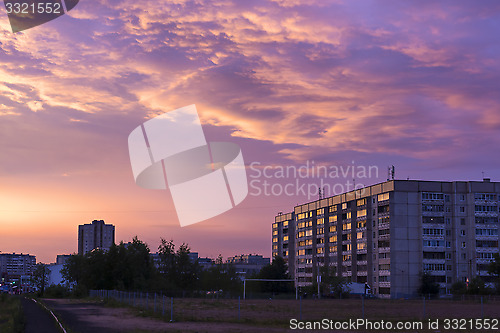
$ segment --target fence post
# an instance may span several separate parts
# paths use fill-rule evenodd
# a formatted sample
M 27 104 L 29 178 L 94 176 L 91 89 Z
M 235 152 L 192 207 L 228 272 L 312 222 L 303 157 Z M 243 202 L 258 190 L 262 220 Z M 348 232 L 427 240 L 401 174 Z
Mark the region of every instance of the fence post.
M 238 296 L 238 320 L 239 322 L 241 317 L 240 316 L 240 296 Z
M 153 306 L 154 310 L 154 313 L 156 313 L 156 300 L 157 296 L 155 291 L 154 298 L 154 308 Z
M 173 297 L 171 297 L 171 317 L 170 322 L 173 322 Z
M 163 294 L 162 301 L 163 299 L 162 310 L 162 317 L 165 317 L 165 297 Z
M 361 295 L 362 311 L 362 319 L 366 318 L 365 317 L 365 310 L 364 299 L 364 295 Z
M 426 318 L 426 310 L 425 295 L 423 298 L 423 318 Z
M 483 300 L 483 296 L 481 296 L 481 318 L 484 319 L 484 311 Z
M 299 320 L 302 320 L 302 296 L 300 296 L 299 299 Z
M 146 293 L 146 310 L 149 310 L 149 293 Z

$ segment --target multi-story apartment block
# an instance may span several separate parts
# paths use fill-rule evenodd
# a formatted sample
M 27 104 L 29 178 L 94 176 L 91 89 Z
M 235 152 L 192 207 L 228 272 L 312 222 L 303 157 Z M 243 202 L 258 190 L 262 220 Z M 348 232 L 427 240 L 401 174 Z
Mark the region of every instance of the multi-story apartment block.
M 396 297 L 416 296 L 420 283 L 420 275 L 427 272 L 440 287 L 442 293 L 449 293 L 452 284 L 457 281 L 469 281 L 475 277 L 480 277 L 487 282 L 492 281 L 487 272 L 487 266 L 493 259 L 493 254 L 499 252 L 498 236 L 500 189 L 500 183 L 485 179 L 481 181 L 457 181 L 451 182 L 404 180 L 393 180 L 346 193 L 296 206 L 293 212 L 276 216 L 273 226 L 273 256 L 281 255 L 288 261 L 290 272 L 298 287 L 311 286 L 321 272 L 321 267 L 327 265 L 339 276 L 345 277 L 348 281 L 368 284 L 374 294 L 384 297 Z
M 283 257 L 288 266 L 288 272 L 292 278 L 295 276 L 295 236 L 296 238 L 295 229 L 296 222 L 294 212 L 284 214 L 282 213 L 275 217 L 275 221 L 272 226 L 272 239 L 273 245 L 272 254 L 273 258 L 277 256 Z
M 23 276 L 32 275 L 36 265 L 36 257 L 32 255 L 27 254 L 5 253 L 0 253 L 0 283 L 2 278 L 17 278 Z
M 90 224 L 79 225 L 78 230 L 78 254 L 85 254 L 95 249 L 99 249 L 108 250 L 115 241 L 115 225 L 105 224 L 103 220 L 95 220 Z

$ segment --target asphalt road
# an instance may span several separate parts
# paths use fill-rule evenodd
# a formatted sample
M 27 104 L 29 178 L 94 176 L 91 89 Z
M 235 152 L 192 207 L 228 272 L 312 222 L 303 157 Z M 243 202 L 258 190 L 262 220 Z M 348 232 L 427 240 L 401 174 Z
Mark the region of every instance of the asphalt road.
M 46 310 L 41 306 L 31 299 L 22 298 L 21 301 L 23 308 L 25 320 L 25 333 L 61 333 L 58 325 L 52 315 Z

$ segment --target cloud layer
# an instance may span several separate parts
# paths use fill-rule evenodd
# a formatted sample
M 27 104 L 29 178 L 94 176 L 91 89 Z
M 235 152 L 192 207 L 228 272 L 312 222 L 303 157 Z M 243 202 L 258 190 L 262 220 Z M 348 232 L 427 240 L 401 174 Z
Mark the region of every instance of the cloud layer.
M 403 177 L 472 178 L 482 170 L 493 176 L 499 161 L 500 96 L 497 85 L 500 80 L 500 4 L 496 1 L 384 1 L 231 1 L 227 0 L 199 1 L 176 0 L 155 2 L 84 0 L 68 14 L 50 23 L 12 35 L 6 15 L 0 19 L 0 176 L 14 186 L 28 177 L 40 185 L 37 190 L 50 192 L 52 184 L 68 184 L 63 189 L 85 202 L 81 194 L 91 187 L 104 188 L 105 197 L 114 197 L 120 191 L 130 193 L 130 197 L 117 202 L 116 206 L 138 203 L 150 206 L 130 181 L 126 141 L 127 134 L 145 119 L 169 110 L 195 103 L 208 133 L 214 137 L 232 137 L 241 144 L 247 161 L 294 164 L 314 160 L 329 164 L 367 163 L 381 165 L 395 164 Z M 281 198 L 266 216 L 258 210 L 261 242 L 270 242 L 268 226 L 282 201 L 291 209 L 296 200 Z M 228 228 L 239 233 L 254 227 L 242 224 Z M 270 249 L 245 245 L 242 250 L 265 252 Z M 80 209 L 94 211 L 93 204 L 82 204 Z M 247 209 L 260 204 L 255 197 Z

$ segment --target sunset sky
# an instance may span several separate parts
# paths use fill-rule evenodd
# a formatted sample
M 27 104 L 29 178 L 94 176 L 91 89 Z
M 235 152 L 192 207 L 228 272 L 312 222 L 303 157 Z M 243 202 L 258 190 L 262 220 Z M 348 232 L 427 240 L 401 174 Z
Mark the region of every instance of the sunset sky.
M 116 240 L 130 241 L 135 234 L 155 251 L 162 237 L 173 240 L 176 245 L 186 242 L 202 256 L 228 256 L 247 253 L 271 254 L 271 225 L 278 211 L 289 212 L 296 204 L 317 199 L 302 195 L 256 195 L 256 189 L 235 209 L 192 226 L 181 228 L 169 192 L 139 188 L 134 182 L 126 143 L 130 132 L 150 117 L 195 103 L 208 141 L 230 141 L 240 145 L 250 178 L 258 188 L 264 180 L 276 184 L 296 183 L 294 178 L 265 177 L 258 171 L 305 166 L 349 167 L 378 166 L 379 175 L 355 175 L 357 184 L 369 185 L 386 180 L 388 165 L 396 167 L 396 179 L 479 180 L 484 176 L 499 181 L 500 145 L 500 1 L 401 1 L 255 0 L 249 1 L 209 0 L 129 1 L 82 0 L 70 13 L 46 24 L 13 35 L 4 7 L 0 5 L 0 252 L 30 253 L 46 264 L 54 261 L 57 254 L 77 252 L 77 226 L 99 218 L 116 226 Z M 331 184 L 352 182 L 352 175 L 326 179 Z M 317 176 L 300 182 L 319 182 Z

